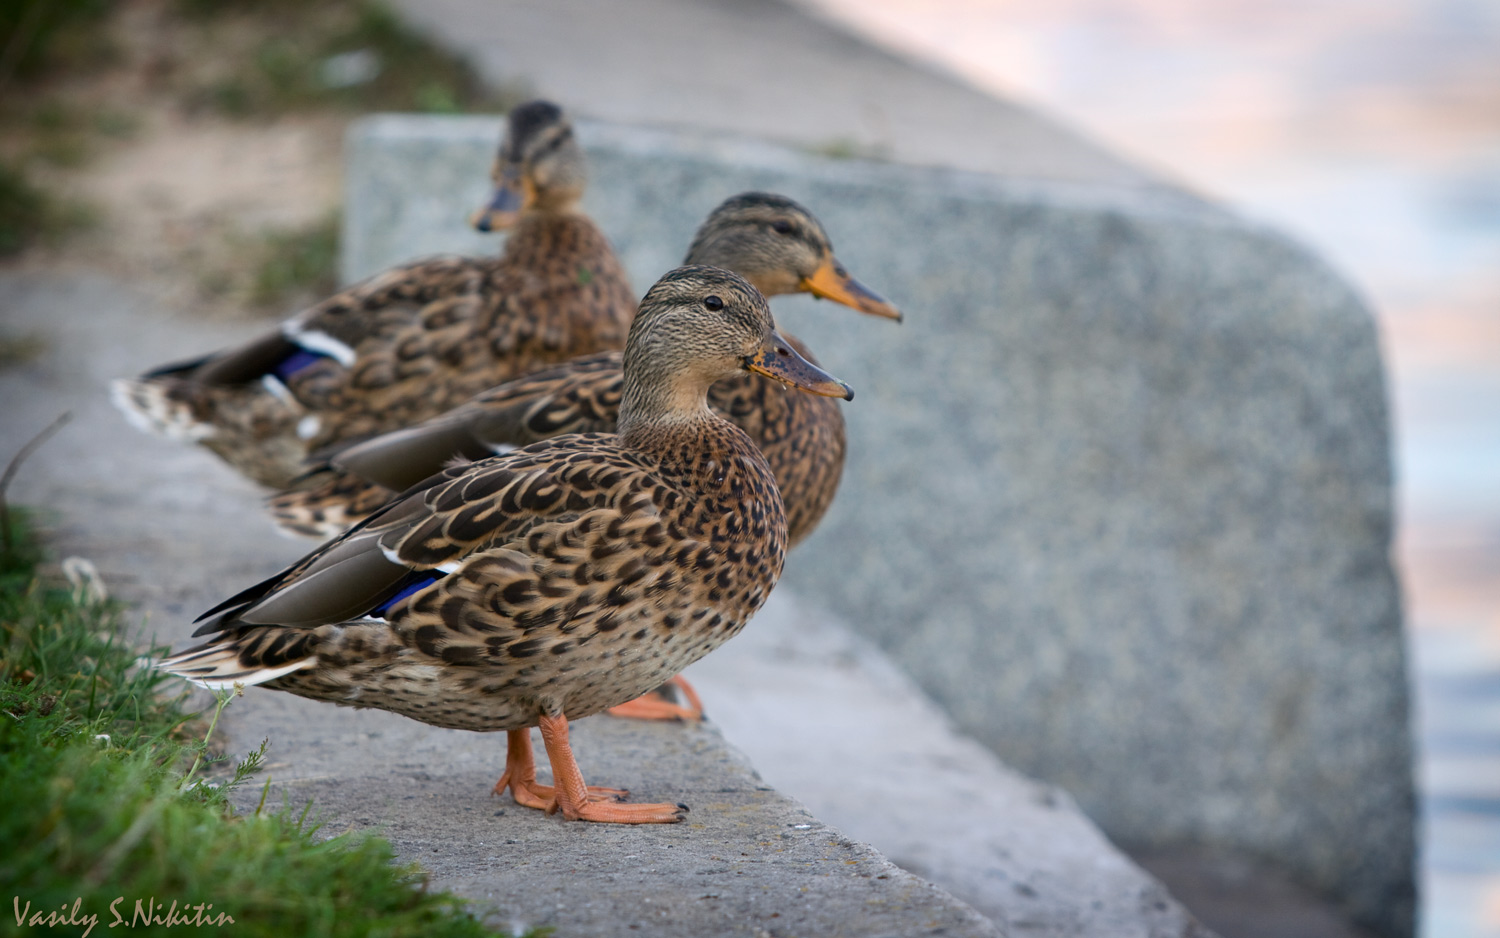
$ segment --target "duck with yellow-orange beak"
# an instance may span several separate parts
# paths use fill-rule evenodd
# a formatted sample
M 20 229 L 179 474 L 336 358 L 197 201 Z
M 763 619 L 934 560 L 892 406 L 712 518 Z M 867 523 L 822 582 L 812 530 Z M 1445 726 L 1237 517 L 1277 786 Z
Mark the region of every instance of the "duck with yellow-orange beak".
M 901 321 L 901 311 L 854 278 L 836 258 L 827 233 L 814 215 L 789 197 L 761 192 L 748 192 L 730 198 L 715 209 L 697 233 L 684 263 L 705 264 L 731 269 L 753 283 L 766 296 L 805 292 L 878 317 Z

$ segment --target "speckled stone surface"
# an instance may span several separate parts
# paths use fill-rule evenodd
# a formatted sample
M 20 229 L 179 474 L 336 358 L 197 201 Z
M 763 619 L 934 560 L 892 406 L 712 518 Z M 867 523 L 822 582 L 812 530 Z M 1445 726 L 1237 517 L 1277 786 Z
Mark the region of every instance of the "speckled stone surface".
M 683 802 L 693 808 L 682 824 L 637 826 L 572 823 L 488 794 L 504 762 L 504 736 L 435 730 L 385 713 L 341 711 L 290 697 L 259 712 L 254 731 L 292 742 L 275 755 L 290 762 L 272 785 L 271 803 L 313 801 L 335 829 L 374 829 L 392 842 L 402 859 L 420 861 L 436 885 L 465 895 L 495 925 L 553 926 L 559 935 L 685 938 L 705 936 L 821 935 L 852 938 L 935 935 L 994 938 L 1007 933 L 944 890 L 896 866 L 866 844 L 852 841 L 764 782 L 714 728 L 596 718 L 578 721 L 569 734 L 589 783 L 630 788 L 633 801 Z M 259 792 L 240 793 L 241 807 L 252 811 Z M 540 735 L 533 732 L 535 749 L 542 755 Z
M 1386 402 L 1375 324 L 1361 301 L 1337 275 L 1299 245 L 1185 194 L 1103 186 L 1026 183 L 945 171 L 823 160 L 722 134 L 680 134 L 583 124 L 595 179 L 585 204 L 621 249 L 639 291 L 681 258 L 695 225 L 724 197 L 749 188 L 771 188 L 801 200 L 822 219 L 849 269 L 908 312 L 900 327 L 799 298 L 773 304 L 782 325 L 807 340 L 827 366 L 859 391 L 847 411 L 852 449 L 841 495 L 819 532 L 800 550 L 786 582 L 877 640 L 974 735 L 1016 768 L 1063 786 L 1117 841 L 1146 847 L 1185 841 L 1223 844 L 1269 858 L 1346 903 L 1356 918 L 1393 937 L 1412 932 L 1414 804 L 1398 586 L 1388 559 L 1392 518 Z M 498 120 L 373 118 L 351 133 L 345 274 L 355 276 L 420 253 L 497 249 L 459 224 L 481 194 Z

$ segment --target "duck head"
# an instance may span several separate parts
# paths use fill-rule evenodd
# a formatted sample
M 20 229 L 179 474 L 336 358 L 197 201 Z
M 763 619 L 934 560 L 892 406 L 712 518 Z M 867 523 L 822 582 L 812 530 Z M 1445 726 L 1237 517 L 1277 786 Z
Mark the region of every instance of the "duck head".
M 582 195 L 586 182 L 585 160 L 568 119 L 560 107 L 549 102 L 538 100 L 517 106 L 509 114 L 505 133 L 491 171 L 495 188 L 489 201 L 471 216 L 471 225 L 482 232 L 500 231 L 513 226 L 523 213 L 530 211 L 562 212 L 571 209 Z
M 787 197 L 768 193 L 748 192 L 730 198 L 713 211 L 699 229 L 684 263 L 709 265 L 734 270 L 767 296 L 804 292 L 842 304 L 868 314 L 901 321 L 901 311 L 856 280 L 837 259 L 822 225 L 808 210 Z
M 630 330 L 623 360 L 625 385 L 620 410 L 619 431 L 622 435 L 641 423 L 671 423 L 699 419 L 708 414 L 706 396 L 712 383 L 751 371 L 803 392 L 852 400 L 852 388 L 801 357 L 777 331 L 764 296 L 745 279 L 727 270 L 705 266 L 685 266 L 667 273 L 645 295 Z

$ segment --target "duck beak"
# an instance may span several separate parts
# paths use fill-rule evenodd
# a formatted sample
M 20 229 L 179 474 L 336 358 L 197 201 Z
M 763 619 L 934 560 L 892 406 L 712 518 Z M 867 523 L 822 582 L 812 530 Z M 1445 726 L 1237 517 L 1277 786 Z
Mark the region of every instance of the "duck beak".
M 809 277 L 804 277 L 799 285 L 801 290 L 822 298 L 834 301 L 868 314 L 901 321 L 902 313 L 883 298 L 854 279 L 830 253 L 815 272 Z
M 501 172 L 492 196 L 486 205 L 470 216 L 470 224 L 479 231 L 488 233 L 507 229 L 515 224 L 522 210 L 528 202 L 529 188 L 518 167 L 511 164 Z
M 789 387 L 822 396 L 853 400 L 854 392 L 849 386 L 806 360 L 786 340 L 773 330 L 760 350 L 745 359 L 745 367 L 750 371 L 767 377 Z

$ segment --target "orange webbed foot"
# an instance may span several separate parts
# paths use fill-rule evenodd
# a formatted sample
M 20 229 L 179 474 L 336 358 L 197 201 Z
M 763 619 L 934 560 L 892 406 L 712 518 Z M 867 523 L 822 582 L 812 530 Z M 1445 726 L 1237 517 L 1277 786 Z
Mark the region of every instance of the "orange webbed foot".
M 555 803 L 553 811 L 560 811 L 568 820 L 583 820 L 606 823 L 645 824 L 650 823 L 675 823 L 683 820 L 688 809 L 685 805 L 663 804 L 625 804 L 600 802 L 589 797 L 590 788 L 586 786 L 569 745 L 567 719 L 563 716 L 542 716 L 538 724 L 553 768 Z
M 688 810 L 685 805 L 660 803 L 650 804 L 630 804 L 587 802 L 578 807 L 577 815 L 568 819 L 608 823 L 642 824 L 659 823 L 675 823 L 683 821 Z M 565 817 L 569 817 L 569 811 L 561 809 Z
M 536 783 L 517 783 L 503 775 L 493 788 L 492 795 L 502 795 L 507 787 L 511 787 L 513 799 L 522 806 L 551 811 L 555 809 L 555 786 Z M 587 799 L 592 802 L 618 802 L 629 796 L 629 791 L 625 790 L 598 786 L 587 786 Z
M 640 697 L 607 710 L 610 716 L 620 718 L 661 721 L 678 720 L 691 723 L 700 721 L 704 715 L 702 703 L 696 692 L 688 682 L 680 676 L 675 676 L 659 688 Z M 673 686 L 687 703 L 685 707 L 670 701 L 664 696 L 663 689 Z

